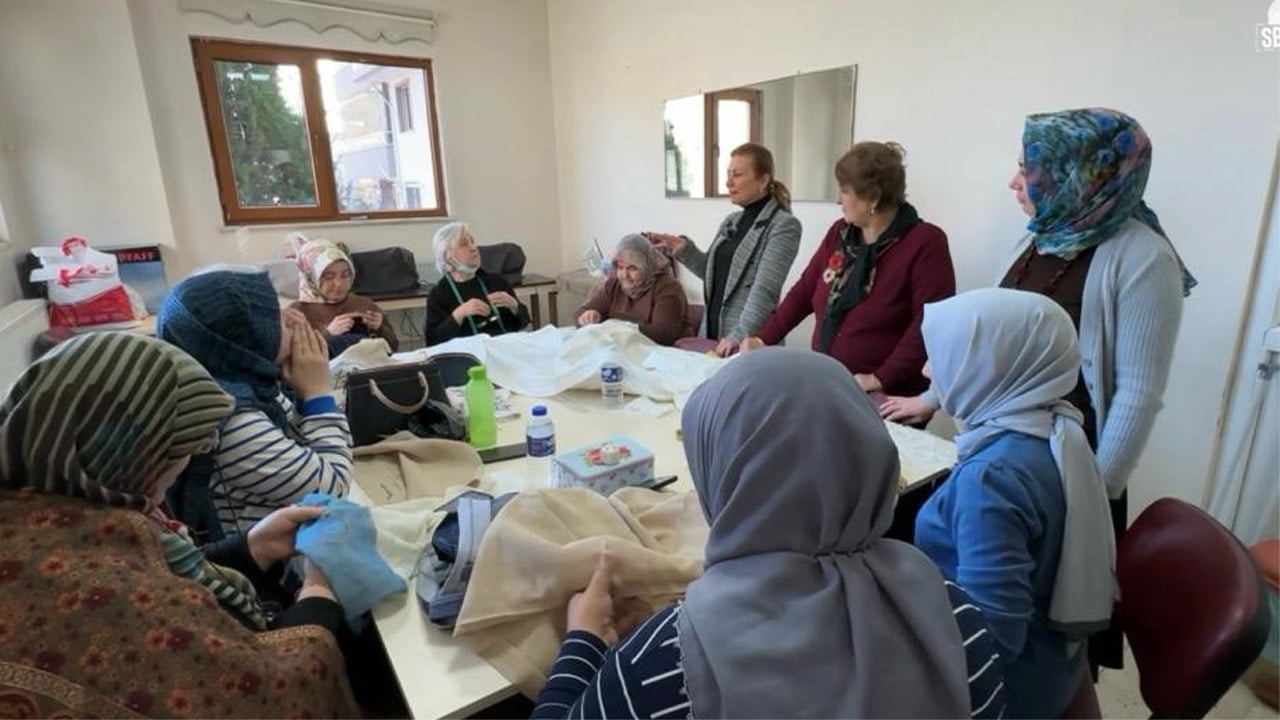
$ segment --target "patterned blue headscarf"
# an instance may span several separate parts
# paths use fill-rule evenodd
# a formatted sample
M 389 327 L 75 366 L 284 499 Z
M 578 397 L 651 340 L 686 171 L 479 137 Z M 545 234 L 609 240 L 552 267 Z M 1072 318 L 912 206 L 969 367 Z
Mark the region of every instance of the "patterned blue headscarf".
M 215 271 L 192 276 L 177 284 L 166 297 L 157 319 L 157 336 L 187 352 L 204 366 L 222 388 L 235 399 L 237 410 L 260 409 L 279 427 L 286 429 L 289 421 L 277 399 L 280 389 L 276 360 L 282 338 L 279 301 L 267 274 L 229 271 Z
M 1023 145 L 1027 197 L 1035 207 L 1035 214 L 1026 228 L 1034 234 L 1033 243 L 1039 251 L 1061 256 L 1093 247 L 1111 238 L 1130 217 L 1136 218 L 1167 239 L 1155 213 L 1142 200 L 1150 171 L 1152 150 L 1149 137 L 1138 122 L 1122 112 L 1103 108 L 1089 108 L 1031 115 L 1024 124 Z M 1198 283 L 1178 257 L 1183 276 L 1184 296 Z

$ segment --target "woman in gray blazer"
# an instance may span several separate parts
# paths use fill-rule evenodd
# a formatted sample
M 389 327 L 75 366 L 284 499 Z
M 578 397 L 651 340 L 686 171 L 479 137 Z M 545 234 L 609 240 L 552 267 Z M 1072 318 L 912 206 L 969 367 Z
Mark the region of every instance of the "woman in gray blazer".
M 729 199 L 743 209 L 730 214 L 721 224 L 708 250 L 704 253 L 686 236 L 651 232 L 646 234 L 653 243 L 668 250 L 678 260 L 704 281 L 705 311 L 700 336 L 719 341 L 715 352 L 723 357 L 735 351 L 744 338 L 755 335 L 777 305 L 783 284 L 798 251 L 802 225 L 790 212 L 790 194 L 784 184 L 775 179 L 773 154 L 761 144 L 745 143 L 732 151 L 725 184 Z

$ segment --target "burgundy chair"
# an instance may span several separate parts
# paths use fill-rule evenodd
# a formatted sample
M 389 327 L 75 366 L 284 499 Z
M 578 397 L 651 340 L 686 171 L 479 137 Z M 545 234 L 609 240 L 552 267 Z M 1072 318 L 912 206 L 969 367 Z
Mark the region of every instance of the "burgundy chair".
M 718 346 L 718 341 L 697 336 L 700 329 L 705 311 L 705 306 L 691 303 L 687 305 L 684 321 L 684 331 L 691 334 L 675 341 L 674 347 L 694 352 L 703 353 L 713 350 Z
M 1138 669 L 1141 695 L 1156 718 L 1203 718 L 1264 648 L 1271 619 L 1258 569 L 1246 548 L 1225 528 L 1201 509 L 1180 500 L 1164 498 L 1147 507 L 1128 529 L 1117 547 L 1117 576 L 1121 595 L 1115 615 L 1127 638 Z

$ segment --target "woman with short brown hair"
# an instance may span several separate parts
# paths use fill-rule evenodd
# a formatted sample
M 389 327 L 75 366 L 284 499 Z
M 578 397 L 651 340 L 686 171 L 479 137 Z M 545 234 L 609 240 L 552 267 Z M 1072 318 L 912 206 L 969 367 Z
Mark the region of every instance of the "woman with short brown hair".
M 817 319 L 812 339 L 812 349 L 832 356 L 847 367 L 864 391 L 894 394 L 923 391 L 929 383 L 919 372 L 926 359 L 920 328 L 924 305 L 955 294 L 955 278 L 945 233 L 938 227 L 922 220 L 913 206 L 905 200 L 905 172 L 902 146 L 892 142 L 860 142 L 835 163 L 834 173 L 839 185 L 842 217 L 833 224 L 803 274 L 754 339 L 744 342 L 744 349 L 777 344 L 811 313 Z

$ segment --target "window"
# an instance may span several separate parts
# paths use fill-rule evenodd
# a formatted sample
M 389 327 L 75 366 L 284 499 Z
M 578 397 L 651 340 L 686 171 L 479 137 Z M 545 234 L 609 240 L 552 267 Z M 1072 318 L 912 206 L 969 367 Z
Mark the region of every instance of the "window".
M 398 122 L 400 132 L 407 132 L 413 130 L 413 116 L 411 100 L 411 93 L 408 83 L 404 82 L 396 86 L 396 106 L 398 114 Z
M 228 224 L 405 217 L 440 217 L 446 210 L 430 60 L 195 38 L 191 39 L 224 217 Z M 405 132 L 415 129 L 415 119 L 424 132 Z
M 749 142 L 760 142 L 760 91 L 745 88 L 713 92 L 705 95 L 705 109 L 706 135 L 710 140 L 705 157 L 706 197 L 721 197 L 726 195 L 723 185 L 732 150 L 742 144 Z

